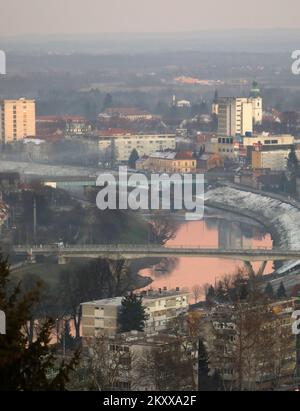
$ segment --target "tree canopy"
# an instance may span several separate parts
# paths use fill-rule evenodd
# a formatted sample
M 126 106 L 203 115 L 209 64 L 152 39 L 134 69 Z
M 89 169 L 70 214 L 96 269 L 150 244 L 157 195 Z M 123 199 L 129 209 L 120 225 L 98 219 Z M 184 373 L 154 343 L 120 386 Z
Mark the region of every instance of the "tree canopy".
M 122 306 L 120 312 L 120 326 L 121 332 L 140 331 L 144 331 L 145 323 L 148 318 L 145 308 L 143 305 L 143 301 L 142 297 L 137 295 L 133 293 L 132 292 L 122 300 Z
M 72 360 L 68 363 L 61 361 L 57 358 L 55 346 L 51 345 L 51 336 L 55 323 L 52 319 L 46 319 L 40 323 L 33 341 L 29 340 L 27 335 L 24 330 L 31 317 L 35 305 L 39 302 L 41 287 L 38 283 L 30 292 L 22 293 L 21 288 L 21 284 L 15 287 L 11 287 L 10 280 L 10 272 L 8 262 L 0 254 L 0 308 L 5 312 L 6 318 L 6 335 L 0 335 L 0 390 L 11 391 L 64 391 L 69 378 L 70 372 L 74 370 L 78 362 L 79 356 L 78 351 Z

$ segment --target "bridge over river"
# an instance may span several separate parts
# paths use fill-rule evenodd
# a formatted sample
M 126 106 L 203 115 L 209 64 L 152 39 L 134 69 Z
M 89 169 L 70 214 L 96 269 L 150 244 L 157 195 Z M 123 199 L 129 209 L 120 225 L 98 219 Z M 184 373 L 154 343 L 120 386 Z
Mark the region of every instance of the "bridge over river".
M 115 245 L 100 244 L 96 245 L 90 245 L 58 246 L 49 245 L 33 246 L 15 246 L 12 251 L 19 256 L 26 256 L 34 261 L 36 256 L 57 256 L 60 263 L 63 264 L 65 260 L 80 258 L 103 258 L 118 259 L 123 258 L 130 259 L 134 259 L 146 257 L 195 257 L 229 259 L 238 260 L 248 262 L 253 261 L 281 261 L 300 260 L 300 250 L 268 249 L 264 248 L 248 249 L 229 249 L 207 248 L 192 246 L 182 246 L 168 247 L 152 245 L 129 245 L 123 244 Z

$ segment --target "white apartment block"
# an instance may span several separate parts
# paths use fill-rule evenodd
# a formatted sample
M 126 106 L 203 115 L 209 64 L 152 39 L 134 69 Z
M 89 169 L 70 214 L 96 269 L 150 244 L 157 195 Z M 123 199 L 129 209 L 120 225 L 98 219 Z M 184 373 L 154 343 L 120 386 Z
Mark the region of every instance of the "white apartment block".
M 288 134 L 276 135 L 263 134 L 261 135 L 250 137 L 245 137 L 243 140 L 243 145 L 246 147 L 252 147 L 256 145 L 271 146 L 290 146 L 294 145 L 295 141 L 295 138 L 291 135 Z
M 225 98 L 220 98 L 218 101 L 218 135 L 225 137 L 234 137 L 238 135 L 244 136 L 248 133 L 253 133 L 253 102 L 246 98 L 237 98 L 227 97 Z
M 175 150 L 176 146 L 176 134 L 156 134 L 152 135 L 144 134 L 125 134 L 111 137 L 101 137 L 98 144 L 100 152 L 104 152 L 112 148 L 112 145 L 115 153 L 116 161 L 124 162 L 128 161 L 133 150 L 136 149 L 140 157 L 144 156 L 148 156 L 156 151 Z
M 187 312 L 189 307 L 189 293 L 186 292 L 161 290 L 157 292 L 153 291 L 149 291 L 143 297 L 143 304 L 149 317 L 146 323 L 145 332 L 155 332 L 165 330 L 169 322 L 177 317 L 179 314 Z M 123 297 L 115 297 L 117 298 L 104 299 L 96 301 L 87 302 L 82 304 L 82 336 L 88 338 L 103 334 L 116 334 L 119 330 L 119 313 Z
M 291 150 L 274 150 L 272 151 L 253 151 L 252 156 L 252 167 L 255 169 L 269 169 L 273 171 L 285 171 L 287 168 L 288 157 Z M 295 152 L 299 160 L 300 158 L 300 152 L 299 150 Z

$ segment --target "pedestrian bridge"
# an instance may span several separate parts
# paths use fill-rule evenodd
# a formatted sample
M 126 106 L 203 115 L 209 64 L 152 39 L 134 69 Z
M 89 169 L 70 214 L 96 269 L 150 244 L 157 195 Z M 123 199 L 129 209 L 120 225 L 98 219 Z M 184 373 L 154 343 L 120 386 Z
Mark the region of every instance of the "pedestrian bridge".
M 63 246 L 46 245 L 36 246 L 15 246 L 12 251 L 19 256 L 26 256 L 34 260 L 36 256 L 57 256 L 62 265 L 64 260 L 80 258 L 101 258 L 118 259 L 123 258 L 130 259 L 134 259 L 146 257 L 162 257 L 170 258 L 174 257 L 209 258 L 215 258 L 237 260 L 249 262 L 250 261 L 281 261 L 300 260 L 300 250 L 269 249 L 265 248 L 247 249 L 229 249 L 207 248 L 192 246 L 175 246 L 169 247 L 153 245 L 112 245 L 101 244 L 97 245 L 85 245 Z

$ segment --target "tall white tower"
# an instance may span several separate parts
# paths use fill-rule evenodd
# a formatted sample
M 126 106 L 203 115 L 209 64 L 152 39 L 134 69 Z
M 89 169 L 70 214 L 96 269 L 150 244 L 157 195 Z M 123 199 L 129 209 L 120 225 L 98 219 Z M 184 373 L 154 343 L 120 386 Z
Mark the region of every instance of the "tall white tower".
M 263 103 L 260 90 L 256 81 L 254 81 L 252 85 L 252 89 L 251 90 L 249 99 L 252 103 L 253 109 L 253 120 L 254 124 L 260 124 L 262 123 L 263 111 Z

